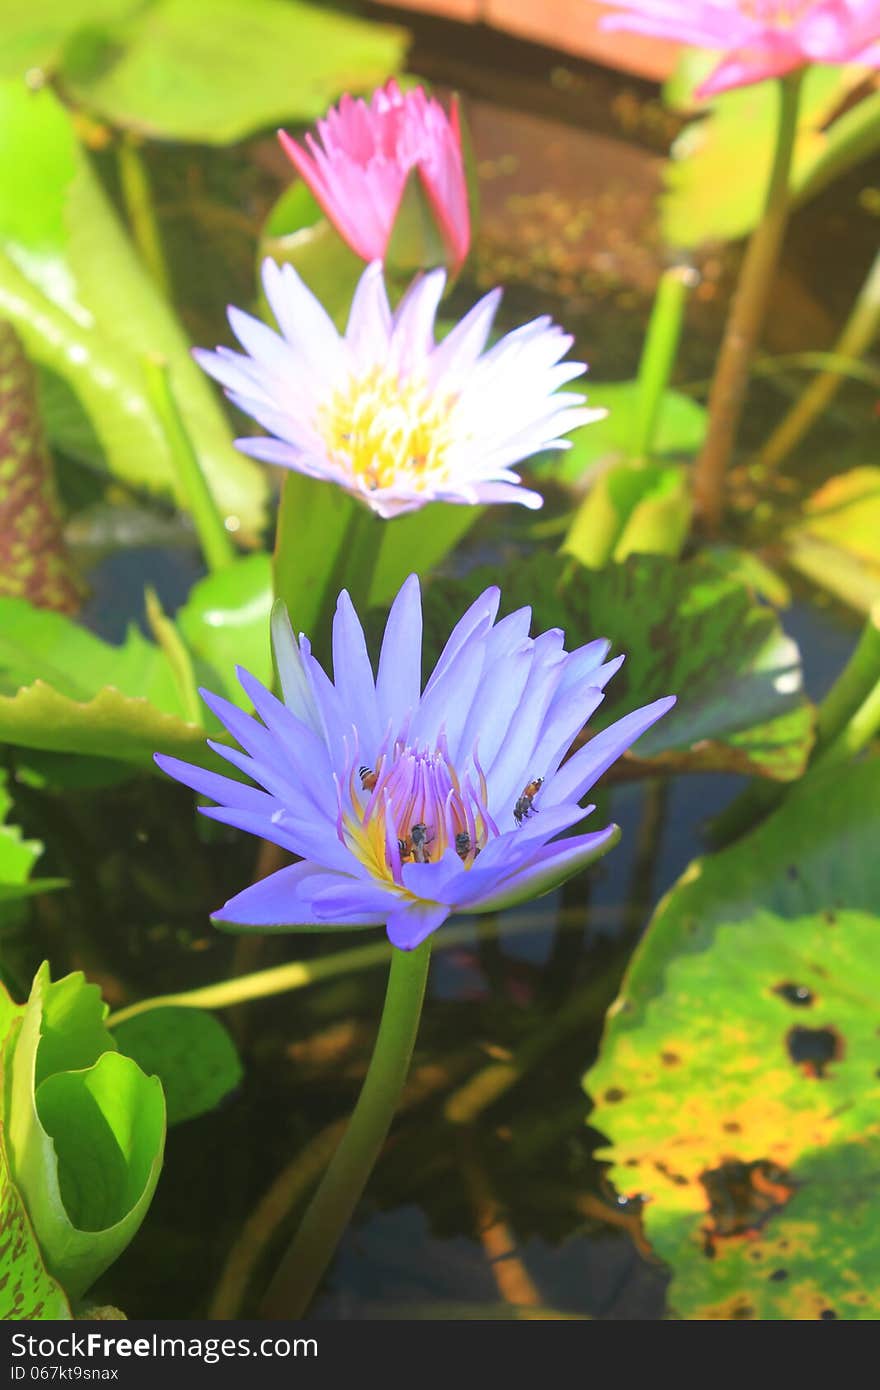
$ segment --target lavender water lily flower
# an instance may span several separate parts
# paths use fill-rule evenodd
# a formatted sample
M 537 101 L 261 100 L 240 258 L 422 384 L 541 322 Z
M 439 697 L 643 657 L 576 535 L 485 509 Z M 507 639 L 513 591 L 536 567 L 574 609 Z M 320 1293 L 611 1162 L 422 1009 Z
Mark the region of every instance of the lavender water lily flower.
M 512 465 L 540 451 L 570 447 L 562 437 L 570 429 L 603 416 L 605 411 L 584 409 L 584 396 L 557 390 L 585 372 L 583 363 L 561 361 L 574 340 L 544 316 L 502 337 L 489 351 L 484 351 L 501 293 L 493 289 L 437 344 L 433 325 L 445 283 L 445 272 L 438 269 L 416 279 L 392 314 L 379 261 L 367 266 L 356 288 L 345 333 L 341 334 L 292 267 L 265 260 L 262 285 L 281 334 L 236 308 L 229 308 L 229 321 L 246 354 L 221 347 L 216 352 L 196 351 L 197 361 L 222 384 L 233 403 L 263 426 L 271 437 L 238 439 L 237 446 L 250 456 L 338 484 L 384 519 L 416 509 L 433 500 L 469 505 L 512 501 L 538 509 L 542 496 L 521 486 Z
M 620 835 L 616 825 L 568 836 L 594 809 L 579 802 L 607 768 L 674 704 L 670 696 L 624 716 L 563 761 L 573 739 L 602 701 L 604 687 L 624 658 L 605 661 L 610 644 L 599 639 L 566 654 L 563 632 L 554 628 L 533 639 L 529 635 L 531 612 L 525 607 L 496 622 L 500 592 L 488 588 L 459 620 L 423 690 L 421 682 L 422 614 L 418 578 L 409 577 L 390 610 L 375 677 L 360 623 L 347 592 L 340 594 L 333 629 L 333 683 L 312 655 L 306 637 L 295 639 L 285 612 L 277 605 L 271 625 L 283 703 L 241 667 L 237 673 L 258 717 L 250 717 L 221 697 L 203 691 L 203 698 L 245 751 L 209 740 L 211 748 L 257 783 L 257 788 L 160 754 L 155 759 L 166 772 L 217 803 L 202 814 L 264 838 L 302 858 L 237 894 L 214 914 L 214 921 L 255 929 L 386 926 L 392 944 L 409 951 L 455 914 L 494 911 L 546 893 L 609 849 Z

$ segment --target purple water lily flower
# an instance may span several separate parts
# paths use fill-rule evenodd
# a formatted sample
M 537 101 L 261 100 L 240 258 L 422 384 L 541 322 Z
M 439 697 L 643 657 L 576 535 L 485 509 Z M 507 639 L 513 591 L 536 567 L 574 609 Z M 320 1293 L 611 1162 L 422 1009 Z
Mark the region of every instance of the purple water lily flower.
M 208 740 L 217 753 L 253 779 L 258 789 L 157 753 L 156 762 L 170 775 L 219 804 L 201 813 L 269 840 L 302 859 L 243 890 L 214 914 L 214 921 L 255 929 L 362 927 L 385 924 L 393 945 L 412 950 L 453 914 L 495 911 L 550 891 L 611 847 L 620 836 L 617 825 L 566 837 L 595 808 L 579 801 L 613 762 L 674 704 L 674 697 L 662 698 L 615 721 L 563 762 L 575 736 L 602 702 L 604 687 L 624 658 L 605 661 L 610 643 L 598 639 L 567 654 L 561 629 L 529 637 L 531 610 L 525 607 L 496 622 L 500 592 L 488 588 L 459 620 L 423 690 L 421 682 L 422 615 L 419 581 L 413 574 L 403 585 L 390 611 L 375 677 L 360 623 L 347 592 L 340 593 L 333 628 L 333 683 L 313 656 L 305 636 L 295 640 L 286 612 L 277 604 L 271 623 L 283 703 L 241 667 L 237 675 L 259 718 L 250 717 L 221 697 L 202 691 L 206 702 L 245 751 Z

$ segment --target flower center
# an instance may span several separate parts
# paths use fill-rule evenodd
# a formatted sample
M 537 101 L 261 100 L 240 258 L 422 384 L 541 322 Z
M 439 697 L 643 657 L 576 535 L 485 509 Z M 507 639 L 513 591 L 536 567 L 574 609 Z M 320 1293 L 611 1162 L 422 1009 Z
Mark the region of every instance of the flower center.
M 451 847 L 469 869 L 490 837 L 499 833 L 488 811 L 486 781 L 475 755 L 471 756 L 472 769 L 462 779 L 450 761 L 443 737 L 434 750 L 419 750 L 398 739 L 387 753 L 381 753 L 374 769 L 352 762 L 346 786 L 340 785 L 337 828 L 340 839 L 376 877 L 401 884 L 404 864 L 437 862 Z
M 375 367 L 364 377 L 351 379 L 318 413 L 318 428 L 325 441 L 330 458 L 352 478 L 371 491 L 404 483 L 416 491 L 427 490 L 447 475 L 447 455 L 453 436 L 450 418 L 456 397 L 431 392 L 425 379 L 415 376 L 406 377 L 385 367 Z

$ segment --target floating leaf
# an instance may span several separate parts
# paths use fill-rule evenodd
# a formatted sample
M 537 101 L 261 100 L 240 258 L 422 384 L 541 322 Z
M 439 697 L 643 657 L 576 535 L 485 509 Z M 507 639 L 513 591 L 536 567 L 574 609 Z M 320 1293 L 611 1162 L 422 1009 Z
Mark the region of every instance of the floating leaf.
M 727 770 L 755 773 L 780 780 L 794 779 L 803 771 L 812 743 L 813 712 L 803 694 L 799 650 L 784 633 L 774 612 L 754 600 L 749 590 L 702 558 L 684 564 L 661 556 L 636 556 L 598 571 L 581 570 L 568 579 L 565 561 L 540 555 L 527 559 L 505 578 L 502 588 L 504 611 L 532 604 L 535 630 L 563 627 L 569 649 L 600 635 L 611 639 L 613 653 L 626 652 L 626 659 L 588 731 L 590 735 L 631 709 L 670 693 L 678 695 L 676 707 L 635 744 L 635 756 L 623 760 L 622 769 Z M 426 632 L 436 646 L 450 626 L 450 617 L 498 577 L 495 571 L 477 570 L 462 581 L 439 581 L 427 591 Z
M 80 0 L 74 5 L 68 0 L 15 0 L 4 6 L 3 17 L 3 43 L 0 49 L 0 77 L 17 77 L 36 67 L 48 73 L 56 67 L 67 44 L 74 40 L 77 33 L 88 27 L 93 31 L 103 25 L 118 21 L 138 7 L 139 0 Z
M 26 1211 L 17 1190 L 10 1177 L 2 1125 L 0 1123 L 0 1318 L 5 1322 L 13 1320 L 68 1320 L 73 1316 L 63 1289 L 47 1272 Z
M 777 118 L 778 82 L 770 80 L 729 91 L 713 99 L 710 111 L 689 124 L 675 142 L 666 173 L 666 192 L 662 202 L 662 227 L 665 241 L 676 248 L 693 247 L 707 241 L 730 241 L 748 234 L 757 223 L 765 197 L 775 139 Z M 800 97 L 798 134 L 794 152 L 791 185 L 795 198 L 814 184 L 832 139 L 827 128 L 830 120 L 865 75 L 856 65 L 841 67 L 814 64 L 806 69 Z M 672 100 L 693 85 L 694 59 L 688 54 Z M 707 62 L 702 54 L 697 61 Z
M 584 565 L 599 568 L 612 560 L 620 561 L 635 553 L 678 556 L 689 532 L 692 508 L 688 475 L 680 465 L 639 464 L 622 462 L 602 472 L 581 503 L 561 548 Z
M 160 1080 L 146 1076 L 130 1058 L 118 1054 L 115 1041 L 102 1025 L 106 1010 L 95 987 L 86 984 L 80 973 L 52 983 L 45 963 L 38 971 L 28 1003 L 19 1012 L 19 1026 L 9 1032 L 4 1052 L 8 1144 L 14 1181 L 25 1202 L 47 1268 L 71 1296 L 79 1297 L 130 1242 L 145 1216 L 161 1169 L 165 1127 L 165 1109 Z
M 38 841 L 24 839 L 19 828 L 13 824 L 5 823 L 12 807 L 12 800 L 7 789 L 5 772 L 0 772 L 0 906 L 34 894 L 65 886 L 65 879 L 43 879 L 29 880 L 32 867 L 42 852 L 44 846 Z M 0 922 L 6 921 L 0 912 Z
M 0 741 L 49 752 L 85 754 L 153 769 L 152 754 L 159 750 L 202 760 L 213 755 L 206 749 L 204 727 L 187 720 L 185 699 L 166 655 L 132 626 L 121 646 L 105 643 L 65 616 L 38 609 L 23 600 L 0 598 Z
M 165 1006 L 146 1011 L 118 1024 L 113 1031 L 120 1050 L 137 1063 L 143 1071 L 160 1076 L 166 1099 L 169 1125 L 207 1113 L 221 1102 L 240 1082 L 243 1072 L 236 1049 L 226 1029 L 212 1014 L 196 1008 Z
M 272 660 L 269 636 L 269 622 L 272 604 L 272 565 L 269 555 L 260 553 L 245 558 L 199 581 L 193 588 L 184 607 L 176 614 L 176 622 L 182 636 L 195 658 L 210 669 L 208 684 L 244 706 L 251 707 L 235 676 L 235 665 L 243 666 L 266 685 L 272 684 Z
M 692 865 L 660 906 L 629 968 L 620 997 L 610 1012 L 599 1060 L 584 1081 L 596 1104 L 589 1122 L 610 1140 L 613 1181 L 620 1193 L 643 1195 L 645 1232 L 657 1253 L 672 1266 L 671 1311 L 684 1318 L 876 1318 L 880 1312 L 880 1082 L 877 1065 L 876 1002 L 880 981 L 876 950 L 880 896 L 880 765 L 877 760 L 822 776 L 791 795 L 780 811 L 732 848 Z
M 282 194 L 270 211 L 262 231 L 258 258 L 260 262 L 267 256 L 282 264 L 291 264 L 340 329 L 344 328 L 356 286 L 364 270 L 364 263 L 346 243 L 326 217 L 306 184 L 297 178 Z
M 609 413 L 602 419 L 582 426 L 570 434 L 571 448 L 565 451 L 546 452 L 533 461 L 529 467 L 537 478 L 550 477 L 556 482 L 579 488 L 584 486 L 597 466 L 627 460 L 632 450 L 634 412 L 639 408 L 641 387 L 637 380 L 617 383 L 589 384 L 586 388 L 589 408 L 605 408 Z M 672 456 L 691 457 L 699 450 L 705 434 L 706 414 L 704 408 L 691 398 L 673 390 L 668 390 L 663 395 L 658 415 L 652 458 L 657 459 Z
M 385 80 L 403 61 L 406 31 L 294 0 L 213 0 L 208 11 L 203 0 L 153 0 L 124 25 L 107 31 L 106 41 L 64 66 L 65 87 L 88 109 L 112 123 L 152 137 L 220 145 L 239 140 L 255 130 L 286 119 L 306 121 L 324 114 L 327 105 L 343 91 L 368 90 Z
M 255 536 L 262 527 L 267 486 L 263 470 L 235 450 L 217 394 L 191 359 L 186 338 L 133 249 L 75 137 L 70 117 L 49 87 L 33 93 L 22 82 L 0 82 L 0 315 L 15 326 L 31 359 L 63 379 L 77 395 L 104 453 L 89 462 L 103 464 L 128 483 L 152 492 L 171 493 L 185 506 L 159 419 L 145 392 L 143 356 L 156 352 L 168 361 L 176 399 L 208 480 L 223 512 L 240 519 L 242 536 Z
M 869 611 L 880 597 L 880 467 L 862 466 L 830 478 L 805 504 L 802 522 L 785 535 L 789 563 L 814 582 L 863 612 Z
M 153 752 L 160 751 L 208 765 L 204 727 L 186 721 L 182 716 L 163 712 L 145 699 L 128 697 L 112 687 L 104 688 L 90 700 L 78 701 L 60 694 L 42 681 L 38 680 L 13 696 L 0 697 L 0 741 L 52 752 L 77 753 L 118 760 L 153 771 Z

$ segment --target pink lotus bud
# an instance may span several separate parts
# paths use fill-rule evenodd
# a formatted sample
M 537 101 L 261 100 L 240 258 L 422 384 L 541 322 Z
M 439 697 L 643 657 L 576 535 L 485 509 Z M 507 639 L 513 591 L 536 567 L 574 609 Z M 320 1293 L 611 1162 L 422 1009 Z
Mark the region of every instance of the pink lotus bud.
M 456 274 L 465 260 L 470 244 L 470 222 L 457 102 L 453 100 L 449 114 L 420 88 L 403 93 L 393 79 L 366 101 L 346 96 L 317 123 L 317 138 L 307 133 L 304 148 L 283 131 L 278 132 L 284 150 L 341 236 L 364 261 L 384 260 L 409 175 L 416 174 L 441 237 L 449 268 Z

